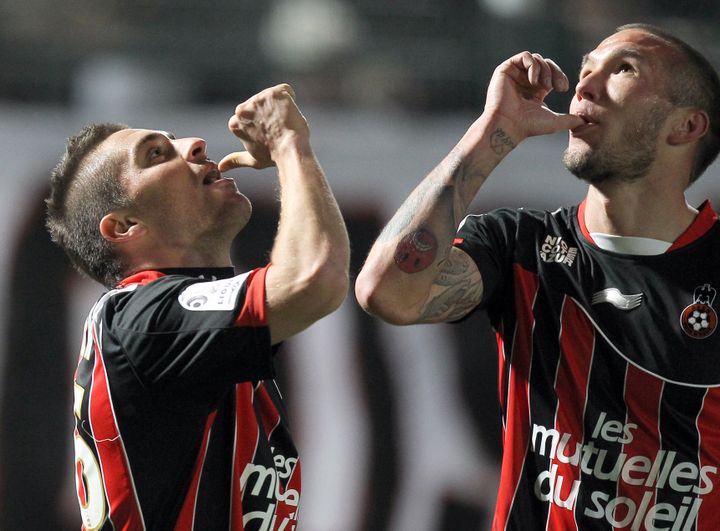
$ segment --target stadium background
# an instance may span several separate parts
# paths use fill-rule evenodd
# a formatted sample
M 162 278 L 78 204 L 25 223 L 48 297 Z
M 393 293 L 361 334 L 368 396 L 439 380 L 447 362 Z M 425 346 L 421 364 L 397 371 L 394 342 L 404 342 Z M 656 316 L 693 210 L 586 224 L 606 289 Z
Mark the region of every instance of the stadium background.
M 0 530 L 70 530 L 80 526 L 73 488 L 71 382 L 84 315 L 102 289 L 72 273 L 60 251 L 50 244 L 42 223 L 48 173 L 62 151 L 64 139 L 88 121 L 120 120 L 138 127 L 159 128 L 208 140 L 210 156 L 216 160 L 237 147 L 225 124 L 235 105 L 266 86 L 285 81 L 294 85 L 299 105 L 310 122 L 314 146 L 345 214 L 351 234 L 353 277 L 382 225 L 418 181 L 446 153 L 482 109 L 485 88 L 494 67 L 514 52 L 529 49 L 556 59 L 575 83 L 580 57 L 620 23 L 651 21 L 676 32 L 706 53 L 720 68 L 720 4 L 714 1 L 642 0 L 383 0 L 205 0 L 68 0 L 0 0 L 0 138 L 2 149 L 0 208 Z M 484 315 L 478 314 L 459 325 L 390 327 L 364 315 L 351 293 L 340 311 L 288 342 L 279 357 L 281 378 L 303 462 L 303 499 L 299 531 L 458 531 L 487 529 L 496 490 L 499 450 L 495 346 Z M 502 163 L 472 207 L 477 212 L 500 206 L 556 207 L 581 201 L 585 188 L 560 166 L 565 135 L 531 139 Z M 272 171 L 236 173 L 240 188 L 255 202 L 254 220 L 236 242 L 234 253 L 242 267 L 258 266 L 266 258 L 277 219 L 276 184 Z M 707 196 L 719 202 L 717 164 L 689 192 L 693 204 Z M 566 109 L 569 95 L 550 95 L 551 108 Z

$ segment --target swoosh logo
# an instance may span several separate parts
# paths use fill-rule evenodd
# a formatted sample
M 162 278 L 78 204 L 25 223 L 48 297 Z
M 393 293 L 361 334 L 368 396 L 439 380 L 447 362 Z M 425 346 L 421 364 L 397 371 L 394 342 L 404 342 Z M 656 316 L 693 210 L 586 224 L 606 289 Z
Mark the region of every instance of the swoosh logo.
M 616 288 L 607 288 L 594 294 L 591 301 L 592 305 L 604 303 L 609 303 L 620 310 L 629 311 L 641 305 L 644 297 L 643 293 L 626 295 L 622 293 Z

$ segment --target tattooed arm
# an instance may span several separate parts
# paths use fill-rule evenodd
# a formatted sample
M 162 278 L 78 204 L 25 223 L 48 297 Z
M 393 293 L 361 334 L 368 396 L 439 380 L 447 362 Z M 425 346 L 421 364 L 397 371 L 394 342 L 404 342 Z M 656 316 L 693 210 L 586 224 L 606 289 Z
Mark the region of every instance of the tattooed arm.
M 462 141 L 416 188 L 396 213 L 377 239 L 356 282 L 356 297 L 365 310 L 395 324 L 450 321 L 462 317 L 480 302 L 482 295 L 482 280 L 476 264 L 465 252 L 451 245 L 459 222 L 464 216 L 470 202 L 490 171 L 514 146 L 514 141 L 498 126 L 485 134 L 485 156 L 474 162 L 464 155 Z
M 451 245 L 456 229 L 471 202 L 489 174 L 514 147 L 527 137 L 569 129 L 584 124 L 578 116 L 556 114 L 543 105 L 544 98 L 552 89 L 567 90 L 568 80 L 554 62 L 525 51 L 502 63 L 496 70 L 489 86 L 485 110 L 445 158 L 415 189 L 389 222 L 373 246 L 365 264 L 357 279 L 355 292 L 359 302 L 367 311 L 395 324 L 449 321 L 463 317 L 482 300 L 483 290 L 482 278 L 476 264 L 465 252 Z

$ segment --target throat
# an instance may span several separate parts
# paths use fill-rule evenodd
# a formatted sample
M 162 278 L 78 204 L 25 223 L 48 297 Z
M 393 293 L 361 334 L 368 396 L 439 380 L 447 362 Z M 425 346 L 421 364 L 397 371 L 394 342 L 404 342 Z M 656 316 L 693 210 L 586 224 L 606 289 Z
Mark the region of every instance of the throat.
M 635 195 L 631 194 L 620 194 L 613 198 L 603 194 L 592 186 L 585 201 L 583 220 L 589 234 L 598 233 L 603 240 L 603 235 L 611 237 L 604 239 L 616 241 L 617 237 L 633 238 L 629 240 L 622 240 L 621 246 L 630 241 L 631 248 L 638 244 L 642 250 L 649 245 L 654 250 L 665 244 L 673 242 L 689 228 L 698 215 L 698 211 L 687 204 L 684 197 L 671 202 L 665 197 L 647 193 Z M 607 245 L 613 246 L 613 242 Z

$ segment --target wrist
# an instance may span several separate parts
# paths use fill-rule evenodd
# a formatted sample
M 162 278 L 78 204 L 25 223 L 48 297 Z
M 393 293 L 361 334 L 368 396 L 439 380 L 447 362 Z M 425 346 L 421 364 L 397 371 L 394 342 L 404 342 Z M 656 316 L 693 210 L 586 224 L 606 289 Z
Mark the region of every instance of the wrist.
M 270 146 L 270 151 L 271 157 L 276 164 L 289 157 L 295 157 L 299 156 L 303 158 L 307 156 L 313 156 L 313 151 L 309 139 L 309 135 L 300 133 L 296 131 L 290 130 Z
M 506 156 L 525 138 L 513 121 L 499 113 L 486 111 L 474 122 L 460 140 L 458 146 L 466 161 L 471 164 L 476 163 L 484 167 L 489 163 L 493 166 L 498 163 Z
M 513 148 L 520 144 L 527 136 L 521 124 L 516 120 L 508 116 L 499 110 L 486 110 L 479 119 L 483 132 L 490 137 L 497 131 L 502 131 L 502 138 L 507 139 L 505 145 Z M 491 143 L 491 147 L 497 147 L 498 141 L 496 137 L 495 142 Z M 501 150 L 493 149 L 493 151 L 503 151 Z M 503 154 L 507 154 L 508 150 Z

